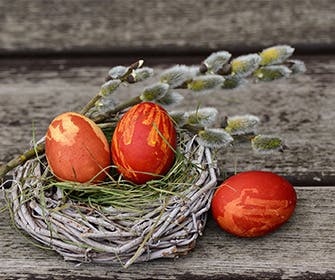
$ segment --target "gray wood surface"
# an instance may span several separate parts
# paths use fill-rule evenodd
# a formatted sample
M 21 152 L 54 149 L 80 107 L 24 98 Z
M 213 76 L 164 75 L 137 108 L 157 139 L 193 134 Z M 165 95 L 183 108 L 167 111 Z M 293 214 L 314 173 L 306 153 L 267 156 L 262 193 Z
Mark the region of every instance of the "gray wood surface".
M 161 53 L 188 53 L 194 51 L 225 48 L 235 51 L 250 49 L 281 43 L 295 44 L 298 48 L 313 50 L 334 50 L 335 39 L 333 32 L 335 19 L 334 4 L 332 0 L 298 0 L 266 1 L 262 0 L 246 1 L 238 0 L 190 1 L 176 0 L 172 1 L 108 0 L 95 1 L 91 0 L 61 0 L 57 1 L 33 0 L 0 1 L 0 53 L 4 55 L 11 53 L 27 54 L 32 53 L 102 53 L 127 53 L 137 51 L 147 52 L 157 51 Z
M 125 270 L 119 264 L 102 266 L 91 264 L 83 264 L 79 266 L 72 262 L 64 262 L 62 257 L 51 251 L 46 251 L 34 246 L 11 226 L 7 213 L 0 213 L 0 279 L 58 279 L 159 279 L 289 279 L 335 279 L 335 252 L 334 248 L 335 240 L 334 216 L 335 192 L 335 187 L 297 187 L 298 202 L 296 210 L 289 222 L 272 234 L 256 239 L 243 239 L 232 236 L 220 230 L 210 216 L 208 224 L 203 236 L 198 239 L 195 249 L 188 255 L 172 260 L 168 259 L 151 261 L 147 263 L 136 264 Z
M 35 247 L 30 240 L 12 228 L 8 212 L 0 212 L 0 279 L 86 279 L 266 279 L 335 279 L 335 232 L 334 217 L 335 191 L 334 140 L 335 130 L 333 125 L 334 113 L 334 92 L 335 56 L 310 56 L 301 58 L 306 62 L 308 72 L 304 75 L 270 83 L 248 84 L 241 88 L 233 91 L 218 91 L 201 98 L 201 105 L 206 106 L 216 106 L 220 111 L 220 117 L 234 114 L 249 113 L 259 115 L 263 121 L 260 132 L 279 134 L 284 137 L 289 148 L 284 154 L 262 157 L 244 149 L 239 152 L 220 155 L 223 172 L 234 172 L 234 163 L 237 159 L 237 171 L 252 169 L 261 169 L 270 170 L 286 176 L 294 183 L 298 196 L 298 202 L 296 210 L 289 222 L 272 234 L 257 239 L 243 239 L 232 236 L 220 230 L 215 224 L 211 216 L 204 234 L 197 242 L 197 246 L 189 255 L 171 260 L 160 260 L 134 265 L 127 269 L 115 264 L 102 266 L 90 264 L 83 264 L 79 266 L 72 262 L 64 262 L 61 256 L 52 251 L 46 251 Z M 36 128 L 36 138 L 41 137 L 54 116 L 64 111 L 77 110 L 98 90 L 108 68 L 105 64 L 81 61 L 81 66 L 65 60 L 22 60 L 11 64 L 7 62 L 0 65 L 0 162 L 4 162 L 27 148 L 32 135 L 32 126 Z M 118 93 L 120 99 L 126 99 L 141 92 L 142 84 L 122 87 Z M 178 109 L 194 109 L 197 103 L 188 92 L 184 92 L 185 99 Z M 0 209 L 5 204 L 0 190 Z M 161 65 L 156 68 L 158 73 L 167 65 Z M 144 84 L 153 83 L 158 77 L 154 77 Z

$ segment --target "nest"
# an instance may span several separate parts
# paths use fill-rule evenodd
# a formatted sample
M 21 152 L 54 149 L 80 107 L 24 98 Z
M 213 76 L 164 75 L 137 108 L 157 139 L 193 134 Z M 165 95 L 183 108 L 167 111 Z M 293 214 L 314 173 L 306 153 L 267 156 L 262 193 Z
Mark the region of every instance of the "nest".
M 164 191 L 164 188 L 158 190 L 154 200 L 149 201 L 147 205 L 142 205 L 136 210 L 125 207 L 105 206 L 98 207 L 89 201 L 84 202 L 75 199 L 56 184 L 51 187 L 46 185 L 42 178 L 49 174 L 44 154 L 38 158 L 27 162 L 14 170 L 14 180 L 9 196 L 11 207 L 11 212 L 16 225 L 38 241 L 58 252 L 67 260 L 82 262 L 109 263 L 121 263 L 125 268 L 135 262 L 148 261 L 153 259 L 177 257 L 186 254 L 194 248 L 197 238 L 203 233 L 211 200 L 217 181 L 217 168 L 212 159 L 211 150 L 200 145 L 195 137 L 188 136 L 186 140 L 179 143 L 178 148 L 183 157 L 176 171 L 172 168 L 172 172 L 185 172 L 184 178 L 188 178 L 188 183 L 184 185 L 179 181 L 173 182 L 175 174 L 168 174 L 168 184 L 175 184 L 174 191 Z

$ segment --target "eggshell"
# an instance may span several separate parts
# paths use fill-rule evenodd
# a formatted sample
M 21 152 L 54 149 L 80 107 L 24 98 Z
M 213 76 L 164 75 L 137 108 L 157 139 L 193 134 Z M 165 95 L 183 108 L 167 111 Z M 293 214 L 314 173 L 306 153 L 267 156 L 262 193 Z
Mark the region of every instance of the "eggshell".
M 54 175 L 59 179 L 65 181 L 88 182 L 88 181 L 97 182 L 103 180 L 106 176 L 107 168 L 111 163 L 110 150 L 108 142 L 103 132 L 93 121 L 82 115 L 72 112 L 67 112 L 56 117 L 49 126 L 46 136 L 46 155 L 49 166 Z M 104 168 L 106 172 L 101 172 Z M 95 176 L 100 173 L 96 178 Z
M 288 220 L 294 211 L 296 204 L 296 193 L 293 187 L 287 180 L 280 176 L 270 172 L 260 171 L 250 171 L 240 173 L 229 178 L 221 184 L 214 194 L 212 202 L 212 213 L 214 218 L 219 226 L 226 231 L 241 237 L 255 237 L 264 235 L 278 228 Z
M 175 157 L 173 149 L 176 149 L 176 131 L 173 123 L 167 112 L 160 106 L 154 103 L 148 102 L 143 102 L 133 107 L 122 117 L 117 126 L 112 138 L 112 155 L 113 163 L 118 167 L 118 171 L 123 174 L 124 178 L 138 184 L 142 184 L 157 177 L 152 174 L 163 175 L 172 167 Z

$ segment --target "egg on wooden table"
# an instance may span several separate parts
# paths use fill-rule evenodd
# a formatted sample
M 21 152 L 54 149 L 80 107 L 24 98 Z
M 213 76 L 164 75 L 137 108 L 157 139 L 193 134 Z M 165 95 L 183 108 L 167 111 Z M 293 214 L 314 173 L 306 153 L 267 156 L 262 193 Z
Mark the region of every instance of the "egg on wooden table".
M 249 171 L 247 172 L 242 172 L 227 179 L 219 186 L 214 195 L 212 201 L 212 214 L 218 225 L 223 229 L 228 232 L 241 237 L 254 237 L 261 236 L 273 231 L 278 228 L 288 220 L 294 211 L 297 199 L 295 190 L 291 184 L 284 178 L 274 173 L 262 171 Z
M 160 177 L 156 175 L 164 175 L 171 167 L 174 161 L 175 156 L 174 151 L 176 148 L 176 131 L 173 122 L 165 109 L 154 103 L 148 102 L 144 102 L 134 106 L 127 112 L 123 116 L 119 122 L 114 132 L 112 139 L 112 157 L 113 163 L 117 166 L 118 170 L 124 177 L 124 178 L 137 184 L 142 184 L 148 181 Z
M 93 183 L 101 181 L 106 177 L 106 173 L 111 163 L 110 148 L 107 140 L 101 129 L 90 119 L 80 114 L 72 112 L 67 112 L 56 117 L 50 124 L 46 136 L 45 148 L 47 161 L 52 172 L 57 178 L 63 181 L 72 181 L 84 183 L 89 181 Z

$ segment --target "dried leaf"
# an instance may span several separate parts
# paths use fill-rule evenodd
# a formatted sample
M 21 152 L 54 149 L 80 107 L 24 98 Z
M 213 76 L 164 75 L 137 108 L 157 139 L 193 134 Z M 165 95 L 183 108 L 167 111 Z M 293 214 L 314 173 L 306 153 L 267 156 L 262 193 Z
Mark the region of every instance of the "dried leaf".
M 277 45 L 279 46 L 274 46 L 263 50 L 260 54 L 260 56 L 262 59 L 260 63 L 260 65 L 267 65 L 278 64 L 282 63 L 289 57 L 293 54 L 294 50 L 295 49 L 290 46 L 286 45 Z
M 200 145 L 211 148 L 223 148 L 233 141 L 233 139 L 224 129 L 218 128 L 207 128 L 209 129 L 201 130 L 198 134 L 198 141 Z

